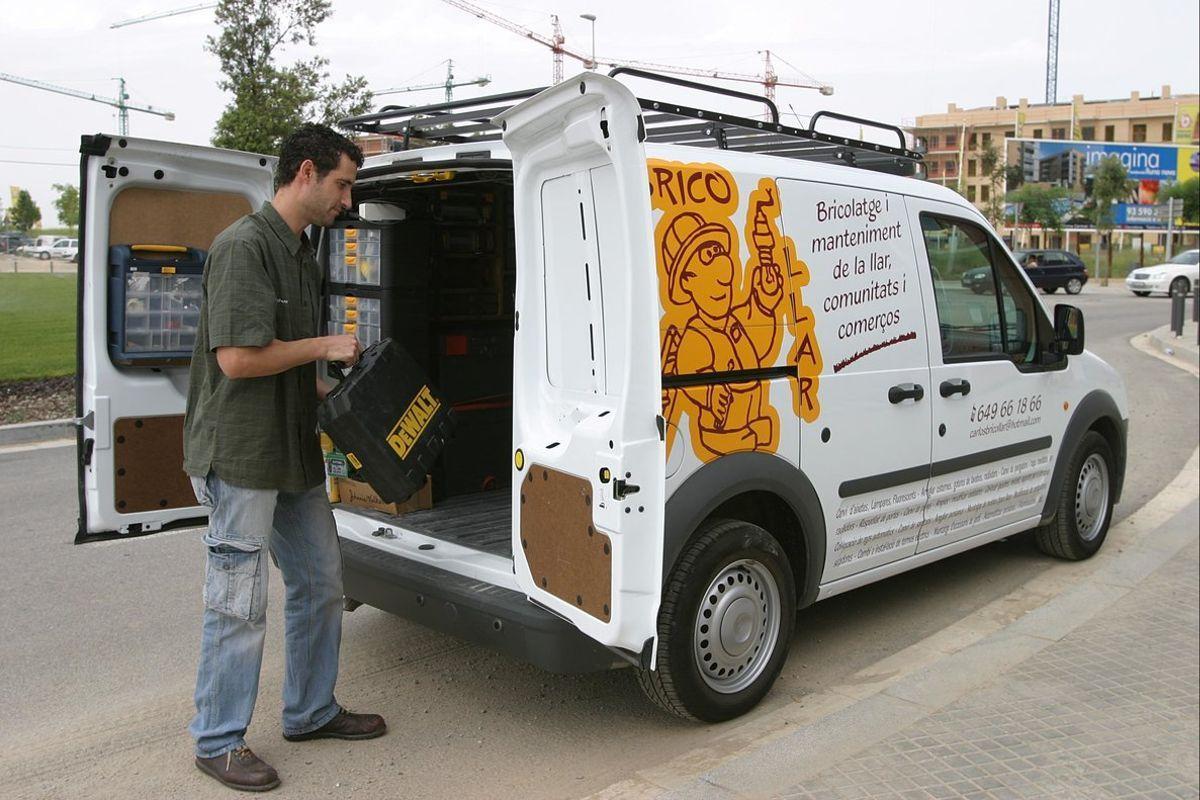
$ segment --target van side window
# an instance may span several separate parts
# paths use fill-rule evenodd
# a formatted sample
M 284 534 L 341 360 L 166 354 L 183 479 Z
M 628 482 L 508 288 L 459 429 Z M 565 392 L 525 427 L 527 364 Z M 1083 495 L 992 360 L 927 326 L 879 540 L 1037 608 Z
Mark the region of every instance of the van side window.
M 964 221 L 922 213 L 921 225 L 933 281 L 944 362 L 1007 358 L 1018 364 L 1033 362 L 1037 355 L 1037 319 L 1035 302 L 1013 266 L 1000 252 L 982 228 Z

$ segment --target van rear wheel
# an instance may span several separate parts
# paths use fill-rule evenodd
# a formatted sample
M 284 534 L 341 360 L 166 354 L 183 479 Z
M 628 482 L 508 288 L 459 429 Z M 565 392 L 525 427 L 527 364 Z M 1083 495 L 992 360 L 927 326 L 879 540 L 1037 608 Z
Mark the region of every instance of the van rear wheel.
M 1107 440 L 1095 431 L 1089 431 L 1082 439 L 1071 460 L 1059 495 L 1056 516 L 1052 522 L 1035 529 L 1035 540 L 1043 553 L 1067 560 L 1083 560 L 1095 554 L 1104 542 L 1111 521 L 1114 495 L 1113 490 L 1114 458 Z
M 648 697 L 663 709 L 677 716 L 707 722 L 718 722 L 741 716 L 760 702 L 775 681 L 786 658 L 795 619 L 795 589 L 790 565 L 782 546 L 760 526 L 733 520 L 712 520 L 704 524 L 679 559 L 665 585 L 658 620 L 657 668 L 639 670 L 639 682 Z

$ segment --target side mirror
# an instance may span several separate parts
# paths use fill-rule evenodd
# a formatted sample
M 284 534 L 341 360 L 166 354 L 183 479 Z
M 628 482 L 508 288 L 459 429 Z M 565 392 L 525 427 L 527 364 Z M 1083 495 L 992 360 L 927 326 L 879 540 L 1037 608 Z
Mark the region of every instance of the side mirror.
M 1054 339 L 1052 348 L 1055 353 L 1066 355 L 1078 355 L 1084 351 L 1085 331 L 1083 312 L 1077 307 L 1064 304 L 1055 305 L 1054 314 Z

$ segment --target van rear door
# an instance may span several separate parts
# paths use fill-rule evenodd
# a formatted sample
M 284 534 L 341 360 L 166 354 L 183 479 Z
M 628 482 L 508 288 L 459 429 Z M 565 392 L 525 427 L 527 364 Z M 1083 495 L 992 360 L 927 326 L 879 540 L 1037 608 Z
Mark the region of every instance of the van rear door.
M 200 278 L 197 268 L 184 265 L 200 251 L 207 251 L 218 232 L 271 197 L 273 159 L 253 154 L 132 138 L 99 135 L 83 137 L 81 146 L 82 256 L 78 274 L 77 345 L 78 486 L 79 522 L 76 541 L 149 533 L 199 520 L 203 515 L 182 468 L 182 427 L 188 387 L 188 362 L 199 314 Z
M 513 517 L 515 568 L 518 585 L 534 601 L 563 616 L 596 641 L 635 653 L 644 652 L 655 636 L 662 575 L 665 449 L 658 350 L 658 305 L 648 184 L 639 102 L 625 87 L 610 78 L 584 73 L 522 103 L 498 117 L 513 158 L 517 269 L 514 386 L 514 462 Z

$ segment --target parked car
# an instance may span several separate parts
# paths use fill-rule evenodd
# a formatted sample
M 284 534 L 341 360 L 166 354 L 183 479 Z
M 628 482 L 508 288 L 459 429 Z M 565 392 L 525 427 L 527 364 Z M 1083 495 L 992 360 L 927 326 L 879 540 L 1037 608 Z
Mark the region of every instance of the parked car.
M 33 257 L 36 257 L 40 250 L 51 247 L 55 241 L 63 237 L 49 235 L 40 235 L 35 238 L 24 241 L 22 245 L 17 249 L 17 254 Z
M 1200 277 L 1200 249 L 1193 249 L 1182 252 L 1166 262 L 1148 267 L 1135 269 L 1126 279 L 1126 285 L 1135 295 L 1144 297 L 1155 293 L 1185 296 L 1196 288 Z
M 42 260 L 48 260 L 53 258 L 73 260 L 78 250 L 78 239 L 56 238 L 51 243 L 43 245 L 36 245 L 29 250 L 29 254 Z
M 1023 268 L 1033 284 L 1047 294 L 1053 293 L 1062 287 L 1068 294 L 1078 294 L 1087 281 L 1088 276 L 1084 262 L 1077 254 L 1064 250 L 1018 250 L 1013 253 L 1019 265 Z
M 978 294 L 994 292 L 995 287 L 992 268 L 989 266 L 970 269 L 963 272 L 960 279 L 962 286 Z
M 16 252 L 18 248 L 29 241 L 19 232 L 14 231 L 0 233 L 0 253 L 8 254 Z
M 413 109 L 392 107 L 348 123 L 430 139 L 435 145 L 369 158 L 352 198 L 360 213 L 329 225 L 317 240 L 326 289 L 318 302 L 295 285 L 261 284 L 266 305 L 308 302 L 324 316 L 279 333 L 291 339 L 352 330 L 365 342 L 385 337 L 429 359 L 430 378 L 458 417 L 455 436 L 429 465 L 431 495 L 418 511 L 341 495 L 335 510 L 347 607 L 371 605 L 563 673 L 629 666 L 651 699 L 673 714 L 714 723 L 746 713 L 768 692 L 793 645 L 821 646 L 796 628 L 798 608 L 1026 530 L 1050 556 L 1084 560 L 1102 547 L 1125 474 L 1128 403 L 1121 375 L 1085 347 L 1083 314 L 1065 303 L 1048 310 L 982 214 L 954 190 L 912 177 L 920 158 L 893 127 L 899 147 L 837 138 L 856 158 L 832 164 L 820 133 L 640 98 L 612 77 L 585 73 L 550 88 Z M 140 334 L 140 354 L 170 356 L 199 321 L 199 286 L 172 265 L 110 281 L 101 255 L 122 253 L 138 241 L 209 247 L 220 230 L 273 195 L 272 157 L 113 135 L 83 136 L 82 204 L 93 263 L 82 267 L 78 541 L 144 535 L 195 522 L 205 514 L 180 463 L 188 367 L 146 360 L 134 368 L 114 361 L 115 334 Z M 381 411 L 370 440 L 338 442 L 347 462 L 372 476 L 371 461 L 409 455 L 430 422 L 368 394 Z M 237 585 L 248 619 L 263 612 L 267 552 L 232 554 L 220 587 Z M 983 297 L 954 286 L 965 270 L 988 269 L 1000 291 Z M 139 176 L 170 167 L 151 187 Z

